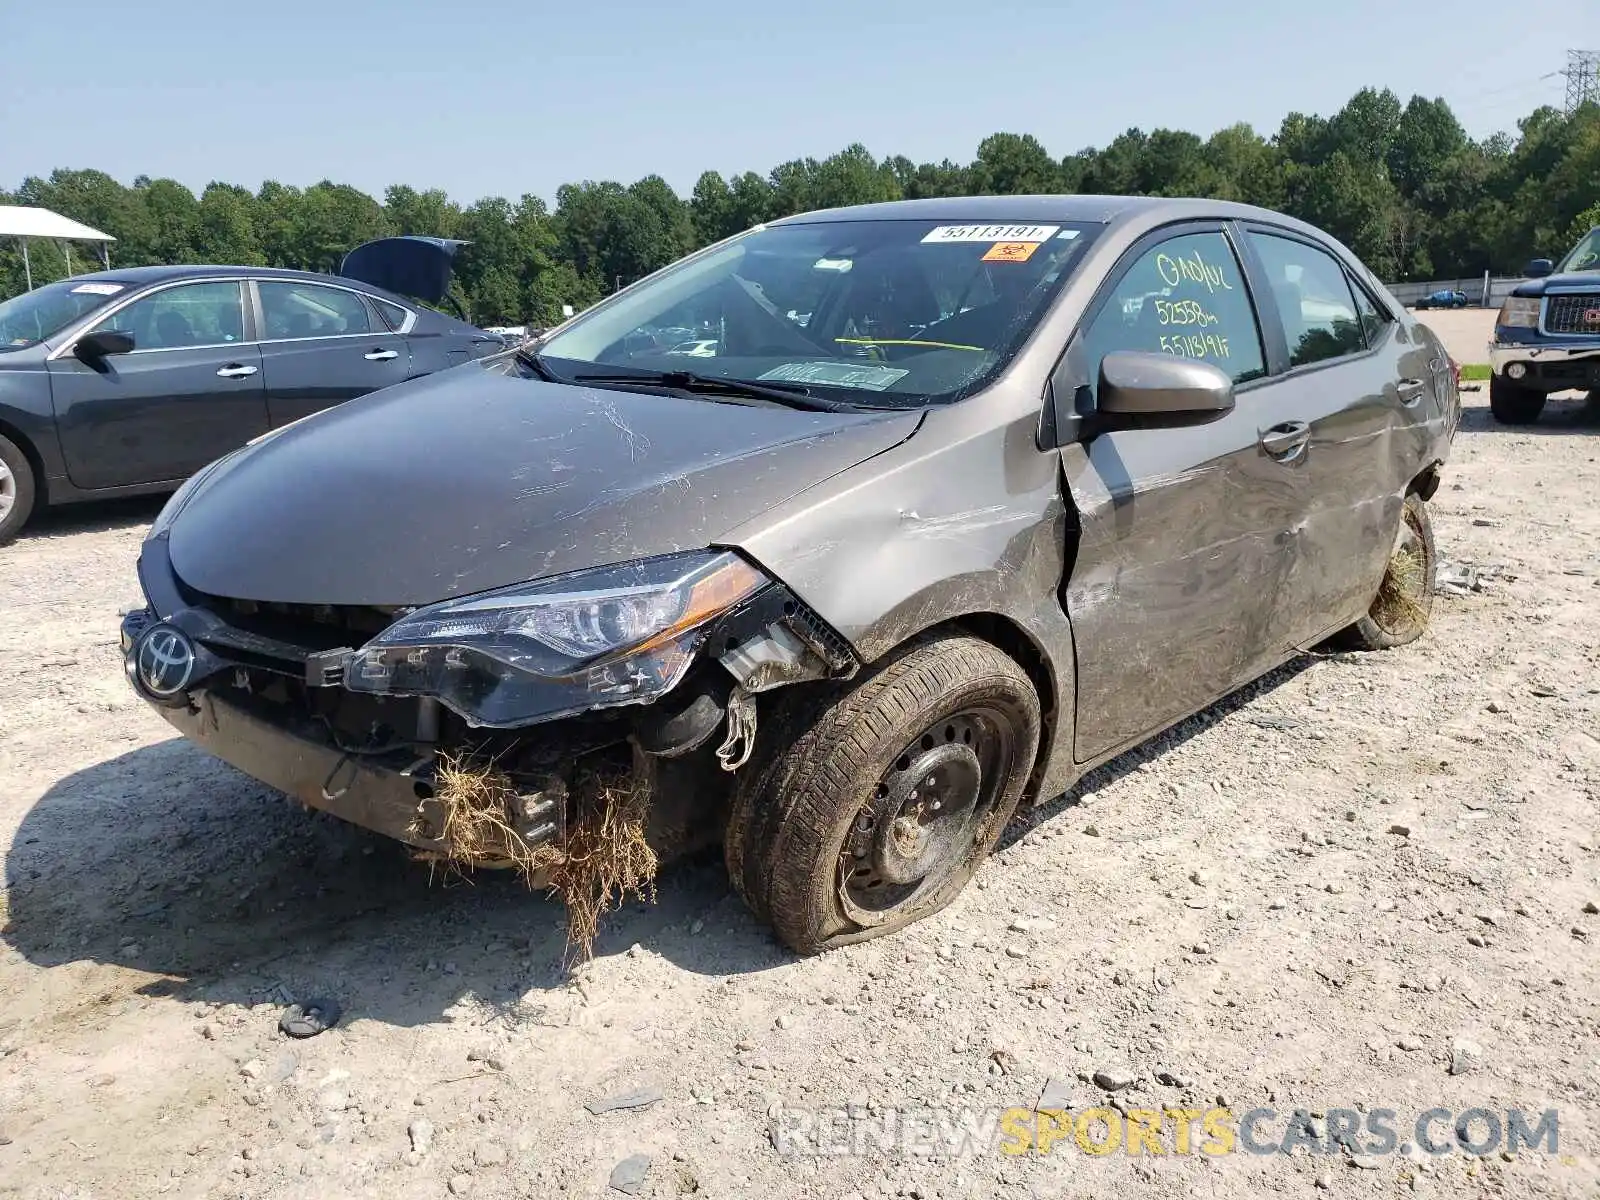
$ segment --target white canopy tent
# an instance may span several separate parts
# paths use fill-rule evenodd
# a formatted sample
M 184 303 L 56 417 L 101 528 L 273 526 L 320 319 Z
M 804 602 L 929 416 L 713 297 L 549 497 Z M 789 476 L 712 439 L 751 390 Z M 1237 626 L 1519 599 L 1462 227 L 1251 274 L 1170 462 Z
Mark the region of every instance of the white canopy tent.
M 83 241 L 99 243 L 104 264 L 109 270 L 109 244 L 117 239 L 81 223 L 42 208 L 22 206 L 0 205 L 0 237 L 17 237 L 21 244 L 27 288 L 32 291 L 31 265 L 28 254 L 28 238 L 42 238 L 64 242 L 69 275 L 71 271 L 70 241 Z

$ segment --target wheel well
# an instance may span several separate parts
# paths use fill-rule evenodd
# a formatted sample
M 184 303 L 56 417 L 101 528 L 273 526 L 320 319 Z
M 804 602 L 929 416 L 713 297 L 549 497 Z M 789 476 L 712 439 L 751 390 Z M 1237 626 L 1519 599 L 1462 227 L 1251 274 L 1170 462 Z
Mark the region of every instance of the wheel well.
M 1036 793 L 1045 764 L 1050 761 L 1050 752 L 1059 729 L 1055 682 L 1046 658 L 1032 639 L 1020 626 L 1005 616 L 991 613 L 976 613 L 954 619 L 944 627 L 963 631 L 995 645 L 1023 669 L 1033 684 L 1039 700 L 1041 716 L 1041 735 L 1034 771 L 1030 781 L 1029 796 Z M 1032 802 L 1025 795 L 1024 804 Z
M 47 478 L 42 459 L 33 443 L 17 428 L 0 417 L 0 435 L 6 438 L 18 447 L 28 461 L 34 477 L 35 510 L 43 509 L 47 502 Z
M 1425 502 L 1431 499 L 1440 484 L 1441 463 L 1433 461 L 1411 480 L 1407 488 L 1407 494 L 1416 494 Z

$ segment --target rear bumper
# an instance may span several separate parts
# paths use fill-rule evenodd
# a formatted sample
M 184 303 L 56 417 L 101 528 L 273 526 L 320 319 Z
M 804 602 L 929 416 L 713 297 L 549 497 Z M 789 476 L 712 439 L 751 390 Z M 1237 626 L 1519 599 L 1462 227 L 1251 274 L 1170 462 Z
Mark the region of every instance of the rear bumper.
M 1571 389 L 1588 390 L 1600 388 L 1600 338 L 1586 339 L 1566 344 L 1504 342 L 1496 340 L 1489 344 L 1490 366 L 1495 375 L 1514 379 L 1518 385 L 1551 392 Z M 1514 365 L 1518 370 L 1507 372 Z

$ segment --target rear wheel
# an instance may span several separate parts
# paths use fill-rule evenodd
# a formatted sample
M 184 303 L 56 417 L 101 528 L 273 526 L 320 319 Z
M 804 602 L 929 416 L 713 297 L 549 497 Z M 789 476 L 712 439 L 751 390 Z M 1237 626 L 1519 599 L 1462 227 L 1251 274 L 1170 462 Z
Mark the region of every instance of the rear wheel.
M 787 946 L 804 955 L 891 932 L 942 909 L 962 890 L 1014 814 L 1031 773 L 1040 738 L 1040 704 L 1030 679 L 1014 661 L 987 642 L 964 636 L 946 636 L 914 644 L 851 689 L 819 701 L 800 690 L 782 696 L 766 725 L 775 748 L 740 780 L 724 841 L 728 868 L 736 890 Z
M 1545 405 L 1547 395 L 1540 391 L 1520 386 L 1497 374 L 1490 377 L 1490 405 L 1492 414 L 1499 423 L 1516 425 L 1529 424 L 1537 421 Z
M 19 447 L 7 438 L 0 436 L 0 547 L 12 541 L 28 519 L 33 509 L 36 495 L 36 485 L 31 464 Z
M 1401 524 L 1386 570 L 1368 613 L 1341 633 L 1336 640 L 1343 649 L 1376 650 L 1398 647 L 1417 640 L 1427 628 L 1433 606 L 1437 558 L 1431 522 L 1425 502 L 1415 494 L 1407 496 Z

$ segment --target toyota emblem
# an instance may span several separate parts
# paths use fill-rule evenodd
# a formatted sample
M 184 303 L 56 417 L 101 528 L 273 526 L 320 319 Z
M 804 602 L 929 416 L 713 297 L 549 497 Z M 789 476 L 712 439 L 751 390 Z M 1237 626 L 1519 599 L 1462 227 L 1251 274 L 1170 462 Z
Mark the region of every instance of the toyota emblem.
M 178 695 L 188 684 L 195 669 L 196 657 L 192 643 L 183 632 L 170 625 L 158 624 L 147 631 L 137 645 L 134 665 L 139 683 L 151 696 L 164 699 Z

